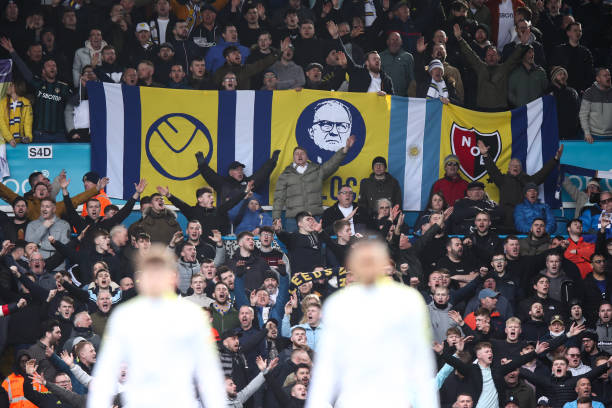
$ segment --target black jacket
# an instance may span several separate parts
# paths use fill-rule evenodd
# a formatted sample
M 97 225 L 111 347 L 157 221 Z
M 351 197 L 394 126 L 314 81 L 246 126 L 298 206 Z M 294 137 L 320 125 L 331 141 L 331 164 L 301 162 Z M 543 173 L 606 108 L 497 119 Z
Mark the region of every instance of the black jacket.
M 333 206 L 329 207 L 323 212 L 322 217 L 322 225 L 324 230 L 329 234 L 334 235 L 333 225 L 335 221 L 343 219 L 345 217 L 339 208 L 338 201 Z M 359 226 L 364 227 L 366 226 L 369 220 L 367 209 L 357 206 L 359 205 L 355 202 L 351 204 L 353 205 L 353 209 L 358 208 L 357 211 L 353 217 L 353 221 L 355 228 L 356 232 L 359 232 Z
M 503 213 L 501 208 L 494 202 L 486 199 L 476 200 L 472 200 L 468 198 L 463 198 L 456 201 L 454 205 L 454 210 L 447 224 L 449 225 L 451 233 L 468 235 L 472 232 L 474 225 L 474 221 L 479 211 L 486 211 L 490 216 L 492 226 L 500 225 L 503 218 Z
M 594 368 L 587 373 L 579 376 L 573 376 L 568 369 L 564 377 L 558 377 L 551 375 L 548 377 L 541 377 L 524 368 L 520 368 L 520 376 L 524 378 L 538 387 L 542 387 L 545 393 L 545 395 L 549 397 L 552 408 L 561 408 L 565 403 L 576 399 L 575 386 L 579 379 L 583 378 L 587 378 L 591 381 L 604 373 L 609 368 L 607 363 Z
M 483 380 L 481 368 L 478 364 L 471 364 L 465 363 L 452 355 L 454 351 L 454 347 L 451 348 L 447 347 L 442 356 L 445 361 L 454 367 L 462 374 L 467 377 L 473 391 L 473 397 L 476 406 L 482 392 Z M 504 376 L 519 367 L 537 357 L 535 351 L 513 359 L 510 363 L 503 365 L 491 365 L 491 374 L 498 393 L 499 405 L 503 407 L 503 402 L 505 385 Z
M 347 57 L 347 71 L 349 75 L 349 92 L 367 92 L 372 80 L 369 70 L 364 66 L 356 65 L 349 53 L 347 52 L 341 39 L 338 37 L 337 42 L 341 49 Z M 391 79 L 382 69 L 379 74 L 381 79 L 381 90 L 390 95 L 394 94 L 393 84 Z
M 580 127 L 579 119 L 580 101 L 578 93 L 574 88 L 566 86 L 560 88 L 552 84 L 545 93 L 551 93 L 554 97 L 556 102 L 559 134 L 559 138 L 563 140 L 581 139 L 578 132 Z
M 397 180 L 388 173 L 385 173 L 385 178 L 381 180 L 376 179 L 374 173 L 371 173 L 369 177 L 361 180 L 360 185 L 360 190 L 358 202 L 359 206 L 365 208 L 371 213 L 376 212 L 376 202 L 381 198 L 386 198 L 390 200 L 393 206 L 398 205 L 402 208 L 403 198 L 402 190 Z

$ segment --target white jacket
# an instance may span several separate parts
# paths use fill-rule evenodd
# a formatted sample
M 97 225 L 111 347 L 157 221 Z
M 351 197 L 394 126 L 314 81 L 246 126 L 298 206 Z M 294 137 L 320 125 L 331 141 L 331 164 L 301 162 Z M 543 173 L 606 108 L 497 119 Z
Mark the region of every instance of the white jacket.
M 430 323 L 425 303 L 421 295 L 415 290 L 385 278 L 372 286 L 352 285 L 332 295 L 323 307 L 323 322 L 325 329 L 320 337 L 306 408 L 323 408 L 335 403 L 334 408 L 363 407 L 431 408 L 439 406 L 436 384 Z
M 171 295 L 161 298 L 138 297 L 116 308 L 108 321 L 101 351 L 93 373 L 94 379 L 89 387 L 88 408 L 109 408 L 116 393 L 118 378 L 122 364 L 127 365 L 127 375 L 122 394 L 125 408 L 166 408 L 170 407 L 191 408 L 200 407 L 195 395 L 194 383 L 207 408 L 224 408 L 226 399 L 224 381 L 219 360 L 208 320 L 201 308 L 189 301 Z

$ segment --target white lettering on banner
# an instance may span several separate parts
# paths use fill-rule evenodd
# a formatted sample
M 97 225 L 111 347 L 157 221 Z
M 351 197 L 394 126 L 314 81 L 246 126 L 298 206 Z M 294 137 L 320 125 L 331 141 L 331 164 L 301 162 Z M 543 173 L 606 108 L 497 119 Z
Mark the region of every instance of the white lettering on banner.
M 469 137 L 467 136 L 463 136 L 462 139 L 462 146 L 466 146 L 470 147 L 471 145 L 471 141 Z
M 47 145 L 45 146 L 28 146 L 27 153 L 28 151 L 28 159 L 53 159 L 53 145 Z

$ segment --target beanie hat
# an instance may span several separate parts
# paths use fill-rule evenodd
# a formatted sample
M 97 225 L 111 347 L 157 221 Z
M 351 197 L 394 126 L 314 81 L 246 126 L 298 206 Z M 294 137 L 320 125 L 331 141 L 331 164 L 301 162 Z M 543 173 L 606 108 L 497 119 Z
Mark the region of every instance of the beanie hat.
M 385 158 L 381 156 L 378 156 L 374 158 L 372 162 L 372 166 L 373 168 L 375 164 L 380 163 L 384 165 L 385 169 L 387 168 L 387 163 Z
M 428 72 L 430 72 L 435 68 L 439 68 L 441 69 L 443 74 L 444 74 L 444 67 L 442 63 L 439 59 L 434 59 L 430 61 L 428 67 Z
M 550 77 L 553 81 L 554 79 L 558 73 L 562 72 L 564 71 L 568 76 L 568 72 L 567 71 L 564 67 L 560 66 L 553 66 L 551 69 L 550 73 Z
M 451 155 L 446 156 L 444 160 L 444 166 L 445 166 L 450 162 L 454 162 L 458 164 L 460 163 L 458 156 L 454 155 L 451 154 Z

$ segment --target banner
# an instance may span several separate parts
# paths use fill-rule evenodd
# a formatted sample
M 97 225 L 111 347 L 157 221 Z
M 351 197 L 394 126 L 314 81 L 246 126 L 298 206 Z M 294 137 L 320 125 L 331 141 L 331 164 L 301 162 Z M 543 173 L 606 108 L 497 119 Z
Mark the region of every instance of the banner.
M 348 93 L 305 90 L 272 91 L 198 91 L 132 87 L 124 85 L 88 82 L 92 141 L 92 169 L 113 179 L 107 190 L 110 197 L 123 198 L 133 194 L 133 184 L 142 176 L 150 182 L 145 194 L 153 194 L 157 185 L 169 186 L 172 193 L 189 203 L 196 203 L 195 190 L 205 184 L 197 169 L 195 153 L 201 150 L 210 166 L 222 175 L 226 175 L 230 163 L 235 160 L 245 164 L 245 174 L 249 175 L 266 161 L 274 150 L 281 150 L 278 164 L 267 185 L 258 189 L 264 198 L 264 204 L 272 203 L 275 184 L 280 174 L 293 161 L 293 149 L 298 145 L 305 148 L 312 163 L 323 163 L 345 144 L 350 135 L 355 135 L 356 141 L 337 172 L 323 184 L 324 205 L 334 205 L 340 186 L 349 184 L 357 194 L 360 180 L 370 175 L 372 158 L 379 156 L 387 158 L 389 171 L 404 188 L 404 210 L 419 210 L 425 205 L 432 185 L 443 174 L 442 161 L 452 151 L 460 157 L 461 175 L 466 181 L 487 178 L 480 165 L 481 157 L 475 145 L 477 139 L 486 137 L 487 144 L 495 142 L 497 164 L 504 171 L 511 156 L 520 157 L 529 173 L 537 171 L 544 161 L 553 156 L 558 144 L 554 103 L 552 97 L 545 97 L 515 111 L 498 113 L 479 113 L 431 100 L 378 95 L 371 93 Z M 490 197 L 497 198 L 499 193 L 493 184 L 485 183 Z M 545 195 L 554 198 L 554 177 Z
M 0 98 L 3 98 L 5 95 L 7 90 L 8 84 L 12 82 L 12 59 L 0 59 Z

